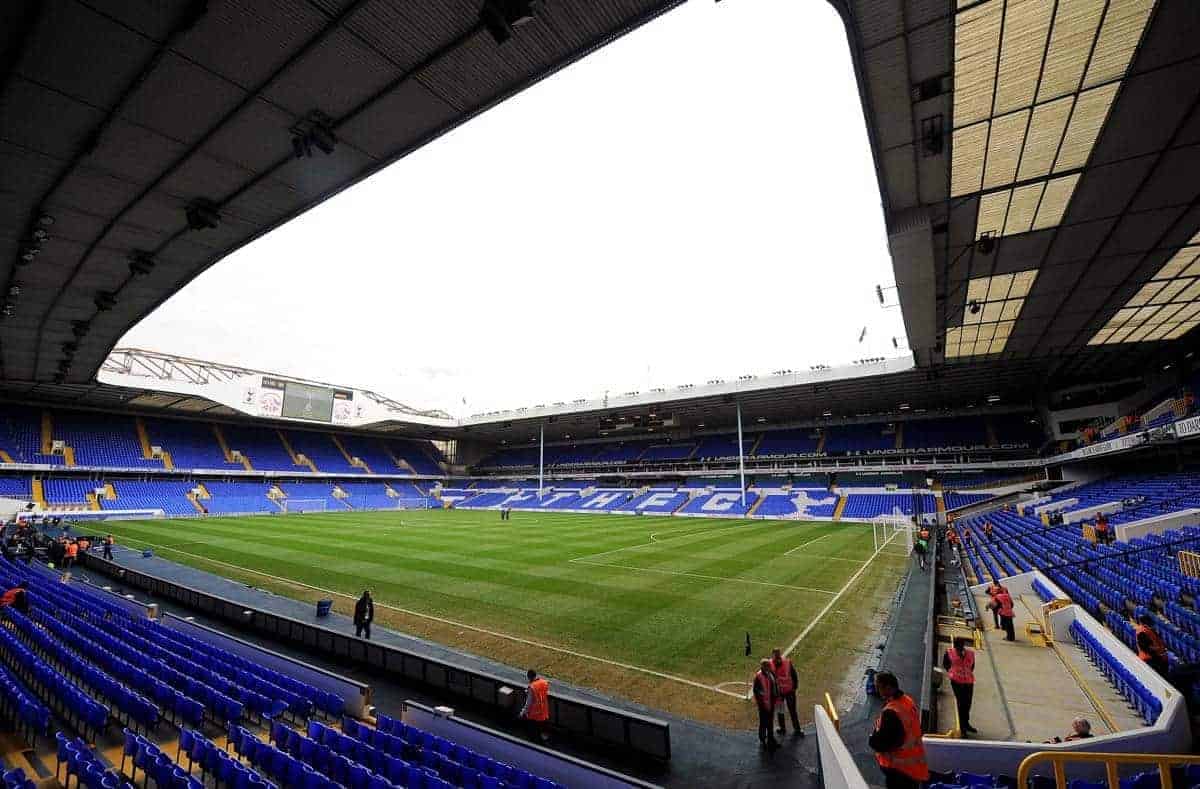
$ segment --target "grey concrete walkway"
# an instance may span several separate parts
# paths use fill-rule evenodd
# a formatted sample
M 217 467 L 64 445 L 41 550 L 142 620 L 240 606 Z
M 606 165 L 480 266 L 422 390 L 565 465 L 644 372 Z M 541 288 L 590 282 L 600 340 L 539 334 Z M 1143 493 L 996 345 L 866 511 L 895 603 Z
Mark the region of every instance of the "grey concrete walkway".
M 971 721 L 978 732 L 976 739 L 1039 742 L 1068 733 L 1074 717 L 1088 718 L 1096 735 L 1142 727 L 1143 722 L 1074 643 L 1061 643 L 1049 646 L 1031 643 L 1026 634 L 1026 623 L 1037 621 L 1042 601 L 1033 596 L 1022 596 L 1014 606 L 1016 642 L 1005 641 L 1003 630 L 993 629 L 990 613 L 985 619 L 984 644 L 976 658 L 976 681 Z M 948 685 L 938 694 L 940 721 L 955 721 L 954 697 Z M 975 601 L 985 611 L 986 595 L 979 594 Z

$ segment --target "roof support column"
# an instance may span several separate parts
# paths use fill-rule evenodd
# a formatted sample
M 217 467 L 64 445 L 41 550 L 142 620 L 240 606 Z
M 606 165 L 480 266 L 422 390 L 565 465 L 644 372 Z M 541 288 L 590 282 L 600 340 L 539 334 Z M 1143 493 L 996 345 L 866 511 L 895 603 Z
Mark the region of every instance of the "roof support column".
M 745 481 L 744 454 L 742 419 L 740 401 L 735 401 L 737 418 L 737 437 L 739 453 L 738 457 L 742 508 L 745 509 L 746 499 Z
M 543 496 L 544 476 L 544 422 L 540 425 L 539 440 L 539 454 L 538 477 L 538 499 L 541 500 Z

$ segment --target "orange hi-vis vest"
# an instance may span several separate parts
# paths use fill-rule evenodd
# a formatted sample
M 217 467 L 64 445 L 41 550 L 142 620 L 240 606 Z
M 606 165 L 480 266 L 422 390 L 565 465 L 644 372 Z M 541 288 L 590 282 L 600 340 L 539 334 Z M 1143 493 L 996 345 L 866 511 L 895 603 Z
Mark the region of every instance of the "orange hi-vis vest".
M 66 556 L 70 558 L 76 558 L 78 551 L 78 545 L 74 543 L 68 543 L 66 547 Z
M 790 660 L 785 657 L 778 662 L 772 661 L 772 666 L 775 674 L 778 690 L 781 695 L 787 695 L 794 692 L 795 688 L 791 679 L 792 664 Z
M 994 596 L 994 600 L 998 607 L 998 612 L 1001 617 L 1014 617 L 1013 600 L 1010 594 L 1006 591 L 1001 591 Z
M 898 716 L 904 728 L 904 741 L 899 747 L 891 751 L 876 753 L 876 759 L 881 768 L 895 770 L 919 782 L 927 781 L 930 776 L 924 749 L 919 710 L 909 695 L 905 694 L 888 702 L 883 711 L 891 711 Z M 879 729 L 883 713 L 876 722 L 875 729 Z
M 13 588 L 6 591 L 0 598 L 0 607 L 7 607 L 13 605 L 19 595 L 23 590 L 19 588 Z
M 948 674 L 951 681 L 960 684 L 974 684 L 975 680 L 973 672 L 975 664 L 975 652 L 966 648 L 961 656 L 954 647 L 950 647 L 946 653 L 950 666 Z
M 772 678 L 767 675 L 760 669 L 754 676 L 753 680 L 755 688 L 761 691 L 760 695 L 756 695 L 756 702 L 761 709 L 769 711 L 773 709 L 778 691 L 778 682 L 771 683 Z
M 534 721 L 546 721 L 550 718 L 549 701 L 549 684 L 546 679 L 539 677 L 529 684 L 528 691 L 530 695 L 530 702 L 526 714 L 527 719 Z
M 1152 660 L 1168 660 L 1168 651 L 1160 636 L 1152 629 L 1139 623 L 1135 628 L 1135 634 L 1140 635 L 1144 634 L 1150 638 L 1152 652 L 1145 652 L 1139 644 L 1138 651 L 1138 658 L 1144 662 L 1149 662 Z

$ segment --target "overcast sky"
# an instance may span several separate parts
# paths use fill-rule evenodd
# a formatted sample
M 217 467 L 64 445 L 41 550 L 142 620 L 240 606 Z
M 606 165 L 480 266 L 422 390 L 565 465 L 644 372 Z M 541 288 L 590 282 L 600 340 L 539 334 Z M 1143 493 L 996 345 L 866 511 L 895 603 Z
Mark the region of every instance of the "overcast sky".
M 843 25 L 828 3 L 796 0 L 694 0 L 513 98 L 217 264 L 126 335 L 122 343 L 377 391 L 415 406 L 443 408 L 456 416 L 650 388 L 906 353 L 900 311 L 880 308 L 873 288 L 893 284 L 879 197 Z

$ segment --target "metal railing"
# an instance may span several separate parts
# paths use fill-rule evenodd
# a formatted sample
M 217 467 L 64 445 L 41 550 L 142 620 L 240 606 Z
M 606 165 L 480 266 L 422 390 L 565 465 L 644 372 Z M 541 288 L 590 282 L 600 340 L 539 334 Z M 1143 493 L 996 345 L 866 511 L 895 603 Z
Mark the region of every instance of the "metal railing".
M 1200 756 L 1181 754 L 1150 754 L 1060 751 L 1042 751 L 1030 755 L 1023 760 L 1018 769 L 1016 786 L 1027 787 L 1031 772 L 1036 765 L 1047 762 L 1052 764 L 1057 789 L 1066 789 L 1067 783 L 1065 765 L 1070 762 L 1097 764 L 1103 764 L 1109 789 L 1120 789 L 1119 767 L 1123 765 L 1155 765 L 1158 769 L 1161 789 L 1173 789 L 1171 770 L 1172 765 L 1200 765 Z

